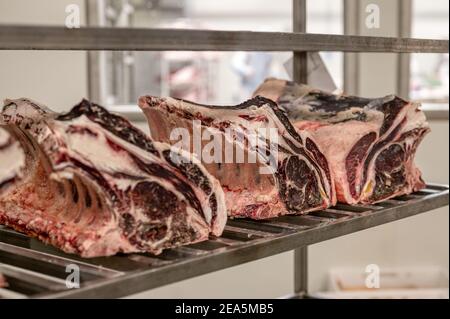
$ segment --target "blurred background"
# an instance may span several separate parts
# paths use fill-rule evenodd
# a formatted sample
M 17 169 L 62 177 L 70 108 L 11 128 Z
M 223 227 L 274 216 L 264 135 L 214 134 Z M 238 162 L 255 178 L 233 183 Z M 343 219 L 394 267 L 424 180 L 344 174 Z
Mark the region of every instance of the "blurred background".
M 280 52 L 122 52 L 0 51 L 0 98 L 30 97 L 60 111 L 67 110 L 84 96 L 131 117 L 136 125 L 147 131 L 147 126 L 137 112 L 136 101 L 138 96 L 144 94 L 171 96 L 212 104 L 235 104 L 247 99 L 259 83 L 268 76 L 289 78 L 288 61 L 293 53 Z M 150 28 L 180 28 L 292 32 L 292 0 L 98 0 L 39 0 L 0 0 L 0 24 L 64 25 L 66 4 L 76 4 L 80 7 L 82 25 Z M 369 97 L 381 96 L 394 93 L 423 103 L 432 129 L 420 148 L 416 159 L 426 181 L 448 184 L 449 145 L 448 106 L 448 54 L 412 54 L 407 57 L 396 54 L 348 54 L 328 52 L 320 54 L 338 90 Z M 367 264 L 376 264 L 382 268 L 428 266 L 441 268 L 448 278 L 449 242 L 449 208 L 445 207 L 428 213 L 315 245 L 309 247 L 309 288 L 311 292 L 327 290 L 330 269 L 350 266 L 363 272 Z M 371 0 L 308 0 L 307 5 L 307 32 L 314 33 L 350 34 L 448 39 L 449 5 L 447 0 Z M 270 298 L 290 294 L 293 289 L 293 253 L 286 253 L 139 294 L 133 297 L 227 297 Z M 380 8 L 380 29 L 367 29 L 364 23 L 368 3 L 376 3 Z M 405 29 L 399 21 L 411 21 Z M 402 61 L 407 61 L 407 67 L 400 67 Z

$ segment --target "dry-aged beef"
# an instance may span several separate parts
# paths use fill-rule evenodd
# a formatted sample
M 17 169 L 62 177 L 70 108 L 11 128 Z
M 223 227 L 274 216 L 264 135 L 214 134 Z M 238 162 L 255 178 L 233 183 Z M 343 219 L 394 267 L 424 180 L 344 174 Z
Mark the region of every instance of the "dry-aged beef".
M 8 286 L 8 284 L 4 276 L 0 273 L 0 288 L 3 288 Z
M 0 125 L 0 197 L 3 190 L 6 191 L 6 188 L 11 187 L 22 178 L 25 166 L 25 152 L 21 145 L 7 129 L 7 127 Z M 4 276 L 0 272 L 0 288 L 3 288 L 7 286 L 7 282 Z
M 429 129 L 424 113 L 418 109 L 419 105 L 392 95 L 381 98 L 370 99 L 351 96 L 335 95 L 291 82 L 277 79 L 268 79 L 256 90 L 255 95 L 261 95 L 274 100 L 284 109 L 296 128 L 307 131 L 313 135 L 318 144 L 324 152 L 333 172 L 338 200 L 352 204 L 357 203 L 372 203 L 418 190 L 425 186 L 420 172 L 414 164 L 414 158 L 417 147 Z
M 22 177 L 25 166 L 25 151 L 21 146 L 19 142 L 14 136 L 8 129 L 8 127 L 0 125 L 0 192 L 8 187 L 12 185 Z
M 62 114 L 56 113 L 28 99 L 7 100 L 0 115 L 0 122 L 3 126 L 0 132 L 0 182 L 10 184 L 0 189 L 0 223 L 40 239 L 65 251 L 87 257 L 111 255 L 120 252 L 143 252 L 160 253 L 163 249 L 204 240 L 211 234 L 220 236 L 226 221 L 226 212 L 223 192 L 218 181 L 211 176 L 199 162 L 167 160 L 171 151 L 169 144 L 154 142 L 122 117 L 110 113 L 101 107 L 84 100 L 69 112 Z M 22 175 L 20 165 L 24 153 L 25 167 Z M 9 165 L 14 157 L 18 161 L 13 166 Z M 188 155 L 178 152 L 178 158 Z M 25 151 L 20 156 L 20 148 Z
M 322 209 L 333 204 L 335 200 L 328 162 L 307 132 L 298 134 L 283 113 L 274 102 L 264 98 L 258 97 L 235 106 L 216 106 L 202 105 L 178 99 L 144 96 L 139 99 L 139 104 L 148 118 L 152 139 L 173 144 L 183 144 L 185 149 L 197 155 L 210 173 L 218 179 L 224 189 L 229 216 L 262 219 L 286 214 L 301 213 Z M 183 132 L 187 132 L 190 140 L 183 139 Z M 237 154 L 244 154 L 240 159 Z

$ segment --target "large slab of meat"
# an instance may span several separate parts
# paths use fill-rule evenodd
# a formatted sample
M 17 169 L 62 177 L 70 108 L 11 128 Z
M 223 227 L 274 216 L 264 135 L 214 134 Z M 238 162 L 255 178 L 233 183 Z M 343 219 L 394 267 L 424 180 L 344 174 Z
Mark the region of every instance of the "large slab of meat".
M 113 255 L 119 252 L 143 252 L 160 253 L 163 249 L 204 240 L 211 234 L 221 235 L 227 218 L 223 192 L 217 180 L 210 175 L 200 163 L 192 160 L 176 161 L 187 154 L 177 151 L 178 157 L 172 158 L 169 144 L 156 143 L 122 117 L 110 113 L 101 107 L 84 100 L 67 113 L 59 114 L 28 99 L 7 100 L 0 115 L 0 223 L 32 236 L 36 237 L 69 253 L 75 253 L 85 257 Z
M 11 187 L 16 182 L 22 178 L 24 172 L 25 164 L 25 151 L 19 142 L 10 131 L 7 126 L 0 126 L 0 191 L 5 191 L 7 187 Z
M 370 99 L 351 96 L 335 95 L 291 82 L 277 79 L 267 79 L 253 94 L 264 96 L 277 102 L 286 113 L 297 129 L 305 130 L 313 135 L 315 140 L 324 152 L 333 172 L 338 200 L 347 203 L 374 203 L 389 198 L 419 190 L 425 186 L 419 170 L 414 163 L 416 149 L 423 138 L 430 130 L 424 114 L 416 103 L 412 103 L 392 95 L 381 98 Z
M 4 288 L 8 286 L 7 282 L 3 275 L 0 272 L 0 288 Z
M 6 191 L 6 188 L 12 187 L 23 175 L 25 164 L 25 152 L 18 141 L 14 137 L 6 128 L 7 127 L 0 126 L 0 197 L 3 190 Z M 7 287 L 7 282 L 4 276 L 0 272 L 0 288 Z
M 175 144 L 183 143 L 185 151 L 190 151 L 198 157 L 213 176 L 217 177 L 224 189 L 229 216 L 262 219 L 286 214 L 310 212 L 328 207 L 335 202 L 334 188 L 327 160 L 318 148 L 313 139 L 307 132 L 298 133 L 273 101 L 263 98 L 255 98 L 235 106 L 218 106 L 202 105 L 178 99 L 144 96 L 139 99 L 139 105 L 143 110 L 148 120 L 152 138 L 159 141 Z M 183 132 L 188 133 L 190 140 L 183 139 Z M 236 154 L 244 154 L 244 160 L 238 158 Z

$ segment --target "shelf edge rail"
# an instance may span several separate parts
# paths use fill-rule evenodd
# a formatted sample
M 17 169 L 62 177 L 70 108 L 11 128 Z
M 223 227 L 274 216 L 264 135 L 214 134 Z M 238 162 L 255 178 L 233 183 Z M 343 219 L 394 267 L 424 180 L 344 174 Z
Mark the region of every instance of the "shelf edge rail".
M 51 26 L 0 25 L 0 50 L 116 50 L 139 51 L 177 50 L 188 51 L 332 51 L 355 52 L 429 53 L 449 53 L 449 40 L 420 39 L 322 34 L 301 33 L 236 31 L 189 30 L 183 29 L 157 29 L 94 27 L 71 29 L 63 27 Z
M 116 277 L 105 280 L 101 280 L 81 288 L 56 292 L 44 298 L 96 298 L 100 295 L 112 298 L 121 297 L 170 284 L 223 269 L 313 244 L 409 217 L 448 205 L 449 201 L 448 185 L 428 185 L 427 191 L 422 191 L 417 195 L 407 195 L 404 202 L 397 200 L 397 204 L 391 205 L 385 201 L 385 207 L 373 206 L 374 209 L 363 206 L 356 207 L 356 215 L 351 218 L 343 218 L 334 222 L 321 222 L 317 225 L 301 230 L 291 230 L 268 237 L 252 240 L 237 246 L 232 246 L 228 248 L 219 248 L 204 254 L 193 256 L 168 265 L 144 270 L 140 272 L 132 272 L 120 277 Z M 272 220 L 264 225 L 270 227 Z M 344 211 L 353 206 L 344 206 Z

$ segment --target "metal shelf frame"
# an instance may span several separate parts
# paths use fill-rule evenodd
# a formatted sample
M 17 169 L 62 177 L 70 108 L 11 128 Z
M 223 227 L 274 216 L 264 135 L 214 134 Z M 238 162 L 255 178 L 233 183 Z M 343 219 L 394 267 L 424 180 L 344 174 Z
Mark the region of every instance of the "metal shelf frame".
M 43 298 L 112 298 L 125 296 L 259 259 L 352 233 L 408 217 L 448 205 L 449 201 L 449 189 L 447 185 L 428 185 L 426 189 L 416 193 L 399 197 L 373 205 L 357 205 L 353 206 L 340 204 L 335 207 L 306 215 L 289 215 L 262 221 L 239 219 L 229 221 L 222 236 L 203 242 L 164 251 L 161 255 L 141 254 L 133 254 L 101 258 L 85 259 L 72 255 L 65 254 L 55 248 L 47 246 L 36 240 L 8 229 L 0 227 L 0 272 L 4 273 L 11 285 L 10 290 L 0 289 L 0 296 Z M 68 264 L 75 264 L 79 266 L 81 274 L 81 289 L 67 289 L 64 280 L 68 274 L 64 271 Z M 307 273 L 299 269 L 296 275 L 297 281 L 294 298 L 302 297 L 307 291 L 303 291 Z M 302 251 L 297 251 L 295 260 L 305 261 Z
M 74 29 L 50 26 L 16 26 L 2 25 L 0 29 L 0 50 L 102 50 L 125 51 L 158 51 L 162 50 L 183 51 L 331 51 L 354 52 L 427 53 L 448 53 L 448 40 L 440 40 L 382 37 L 317 34 L 310 34 L 302 32 L 287 33 L 283 32 L 222 31 L 204 30 L 160 29 L 119 28 L 103 27 L 89 27 Z
M 286 216 L 264 221 L 230 220 L 222 237 L 205 242 L 166 251 L 162 255 L 137 254 L 91 259 L 83 259 L 62 253 L 25 236 L 4 228 L 0 228 L 0 271 L 8 277 L 12 289 L 0 289 L 0 296 L 13 297 L 67 298 L 74 297 L 120 297 L 154 288 L 290 250 L 294 250 L 294 298 L 307 295 L 307 246 L 316 243 L 449 205 L 449 186 L 429 185 L 423 191 L 369 206 L 357 206 L 340 205 L 323 211 L 301 216 Z M 293 0 L 293 19 L 294 33 L 276 32 L 224 31 L 168 29 L 107 28 L 89 27 L 78 29 L 68 29 L 63 27 L 37 26 L 0 25 L 0 50 L 82 50 L 153 51 L 157 50 L 208 51 L 292 51 L 294 55 L 294 80 L 306 83 L 306 51 L 417 53 L 449 53 L 449 40 L 442 40 L 357 36 L 306 33 L 306 0 Z M 64 266 L 76 263 L 82 272 L 82 285 L 80 289 L 66 289 L 63 279 L 66 275 Z

